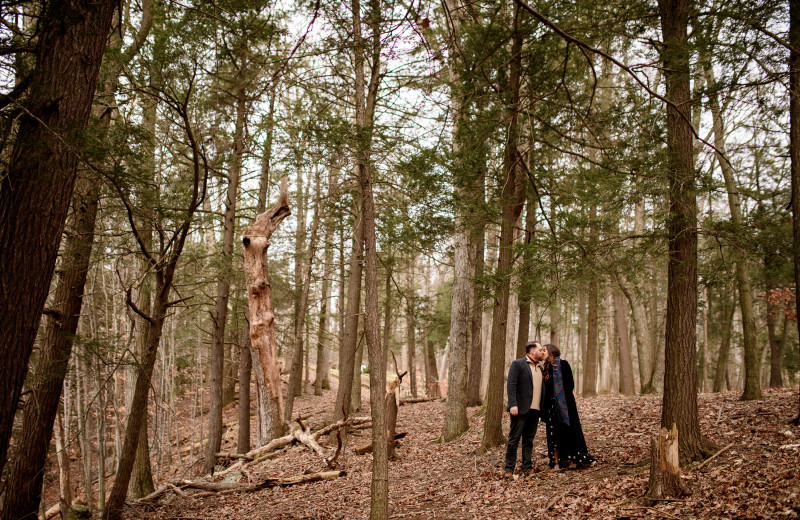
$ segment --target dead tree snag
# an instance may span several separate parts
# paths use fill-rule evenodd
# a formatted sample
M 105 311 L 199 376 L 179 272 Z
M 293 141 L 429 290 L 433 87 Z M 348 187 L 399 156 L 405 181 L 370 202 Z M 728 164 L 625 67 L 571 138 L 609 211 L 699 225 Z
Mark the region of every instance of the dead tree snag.
M 278 438 L 286 432 L 287 427 L 283 419 L 283 403 L 281 391 L 280 369 L 277 352 L 277 343 L 274 327 L 274 316 L 269 278 L 267 252 L 270 244 L 269 239 L 284 218 L 292 212 L 289 203 L 287 177 L 281 180 L 280 196 L 276 204 L 265 212 L 258 215 L 253 223 L 246 228 L 243 239 L 244 251 L 244 265 L 250 317 L 250 336 L 252 347 L 257 351 L 262 368 L 264 387 L 268 390 L 266 398 L 269 411 L 268 423 L 270 427 L 267 438 Z

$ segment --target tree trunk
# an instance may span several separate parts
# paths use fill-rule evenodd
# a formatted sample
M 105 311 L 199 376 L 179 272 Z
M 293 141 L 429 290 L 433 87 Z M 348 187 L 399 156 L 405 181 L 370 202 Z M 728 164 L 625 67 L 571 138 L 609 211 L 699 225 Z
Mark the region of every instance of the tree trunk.
M 614 291 L 614 308 L 616 321 L 617 333 L 619 337 L 620 367 L 620 392 L 624 395 L 631 396 L 636 394 L 635 388 L 632 359 L 629 337 L 629 330 L 627 316 L 627 307 L 625 304 L 624 296 L 618 291 Z
M 450 341 L 452 352 L 449 359 L 447 397 L 442 439 L 445 443 L 460 437 L 469 427 L 466 411 L 467 401 L 467 369 L 470 323 L 470 276 L 472 272 L 470 249 L 469 209 L 468 205 L 470 188 L 469 175 L 463 155 L 465 146 L 461 146 L 465 131 L 462 127 L 464 120 L 459 58 L 458 45 L 462 12 L 462 8 L 457 0 L 446 0 L 445 7 L 451 31 L 448 37 L 448 67 L 450 83 L 450 100 L 453 125 L 451 130 L 454 159 L 453 168 L 455 206 L 454 267 L 453 291 L 451 305 Z
M 324 226 L 325 234 L 323 259 L 324 267 L 321 292 L 320 314 L 318 327 L 317 344 L 316 375 L 314 385 L 314 394 L 321 397 L 323 389 L 329 388 L 328 373 L 328 365 L 325 361 L 331 350 L 332 342 L 328 342 L 327 349 L 324 341 L 331 335 L 327 329 L 330 320 L 328 314 L 328 307 L 331 296 L 331 280 L 334 269 L 332 243 L 334 239 L 334 221 L 332 207 L 327 208 Z M 332 200 L 338 193 L 338 164 L 333 164 L 329 177 L 328 192 L 328 198 Z
M 6 493 L 0 517 L 5 520 L 35 515 L 41 500 L 43 472 L 64 381 L 78 324 L 93 242 L 96 217 L 100 192 L 98 183 L 93 179 L 80 177 L 72 200 L 73 210 L 65 229 L 65 242 L 62 254 L 62 265 L 51 308 L 45 319 L 43 350 L 32 379 L 30 396 L 24 409 L 17 454 L 25 454 L 16 458 L 5 481 Z
M 312 220 L 312 227 L 308 250 L 308 256 L 304 262 L 300 261 L 296 262 L 296 269 L 303 265 L 303 271 L 298 290 L 300 295 L 295 324 L 295 347 L 290 374 L 290 378 L 284 418 L 286 422 L 290 422 L 295 396 L 300 395 L 301 390 L 303 363 L 303 357 L 305 349 L 305 325 L 311 282 L 311 273 L 314 260 L 319 224 L 320 177 L 319 171 L 317 169 L 315 183 L 315 205 Z M 306 235 L 303 230 L 302 235 Z
M 355 119 L 358 136 L 355 153 L 361 198 L 361 210 L 363 221 L 365 289 L 364 326 L 368 350 L 370 369 L 370 403 L 373 426 L 372 442 L 373 446 L 370 520 L 385 520 L 388 516 L 388 459 L 385 398 L 386 392 L 386 365 L 385 356 L 379 338 L 379 323 L 377 267 L 377 250 L 373 193 L 373 181 L 370 163 L 371 149 L 371 138 L 375 102 L 377 94 L 380 65 L 380 29 L 381 13 L 379 0 L 370 0 L 369 24 L 372 34 L 372 68 L 368 94 L 365 100 L 365 43 L 362 37 L 360 0 L 352 0 L 355 79 Z
M 726 301 L 723 296 L 719 311 L 722 319 L 721 326 L 722 334 L 713 384 L 713 392 L 722 392 L 726 386 L 730 391 L 730 385 L 727 384 L 727 368 L 730 346 L 730 342 L 733 324 L 733 319 L 735 311 L 735 306 L 732 302 Z
M 651 446 L 650 476 L 647 491 L 643 502 L 649 505 L 657 504 L 665 499 L 679 497 L 689 493 L 688 487 L 683 481 L 680 474 L 678 430 L 674 424 L 671 430 L 662 428 L 658 436 L 652 439 Z
M 251 348 L 252 346 L 249 334 L 249 313 L 245 312 L 245 328 L 242 332 L 239 369 L 239 392 L 238 415 L 238 426 L 237 449 L 238 453 L 245 453 L 249 452 L 251 448 L 250 437 L 251 433 L 250 408 L 250 395 L 252 364 Z
M 410 267 L 409 280 L 409 287 L 407 296 L 406 319 L 406 339 L 408 347 L 408 368 L 410 380 L 410 388 L 412 398 L 418 398 L 417 376 L 416 365 L 417 361 L 416 352 L 417 348 L 416 343 L 416 321 L 414 311 L 415 299 L 413 260 Z
M 760 368 L 756 324 L 749 269 L 743 249 L 738 243 L 733 245 L 731 253 L 734 264 L 739 295 L 740 311 L 742 316 L 745 382 L 742 400 L 756 400 L 762 397 L 759 374 Z M 732 166 L 725 155 L 726 145 L 722 115 L 714 72 L 710 61 L 706 59 L 704 65 L 705 78 L 709 93 L 709 103 L 713 118 L 713 123 L 715 152 L 724 177 L 733 227 L 732 231 L 733 239 L 742 238 L 744 231 L 740 197 Z
M 793 253 L 795 292 L 795 309 L 800 309 L 800 53 L 796 50 L 800 48 L 800 0 L 789 0 L 789 42 L 791 46 L 789 58 L 790 86 L 790 140 L 791 172 L 793 239 Z M 800 401 L 799 401 L 798 415 L 793 422 L 800 425 Z M 800 320 L 796 320 L 799 335 L 800 337 Z
M 424 344 L 426 390 L 426 395 L 432 399 L 437 399 L 441 396 L 440 391 L 439 380 L 435 356 L 434 346 L 429 337 L 429 331 L 426 330 Z
M 283 403 L 278 355 L 274 326 L 274 313 L 271 298 L 267 252 L 270 238 L 281 222 L 291 212 L 288 197 L 288 185 L 285 176 L 281 184 L 279 199 L 271 209 L 258 215 L 255 220 L 245 231 L 243 240 L 244 248 L 244 268 L 248 294 L 248 302 L 250 321 L 250 342 L 257 354 L 256 377 L 262 378 L 260 399 L 266 404 L 265 416 L 260 427 L 265 441 L 282 436 L 287 427 L 283 419 Z
M 587 314 L 587 323 L 586 354 L 584 366 L 584 374 L 582 392 L 582 396 L 595 396 L 597 392 L 598 347 L 598 281 L 593 275 L 588 285 L 587 298 L 588 311 Z M 590 207 L 590 219 L 594 217 L 596 213 L 594 205 Z
M 339 350 L 338 368 L 339 372 L 339 383 L 334 411 L 334 421 L 345 419 L 349 416 L 352 394 L 355 357 L 357 349 L 360 310 L 362 276 L 363 266 L 362 262 L 364 233 L 360 196 L 357 192 L 355 196 L 356 215 L 354 221 L 354 226 L 347 295 L 344 334 Z M 333 442 L 337 441 L 334 437 Z
M 691 9 L 691 0 L 658 0 L 663 39 L 663 56 L 666 84 L 666 98 L 672 103 L 667 106 L 667 130 L 669 190 L 669 214 L 667 228 L 669 252 L 665 350 L 664 394 L 661 421 L 662 427 L 669 429 L 676 423 L 681 457 L 690 460 L 696 460 L 708 454 L 710 444 L 701 436 L 697 406 L 696 361 L 697 259 L 697 216 L 692 128 L 688 121 L 691 116 L 690 72 L 689 65 L 690 51 L 687 34 L 688 16 Z
M 59 507 L 62 519 L 68 519 L 68 514 L 72 504 L 72 491 L 70 475 L 70 459 L 68 454 L 64 429 L 64 420 L 62 415 L 59 411 L 55 419 L 56 423 L 55 445 L 59 471 Z
M 518 148 L 519 137 L 518 116 L 520 84 L 522 36 L 519 29 L 521 14 L 519 5 L 515 5 L 514 13 L 512 50 L 508 90 L 510 94 L 507 104 L 510 108 L 507 115 L 508 123 L 508 135 L 506 140 L 504 158 L 504 179 L 501 200 L 501 225 L 498 264 L 495 277 L 499 280 L 495 288 L 495 302 L 493 316 L 486 417 L 480 450 L 486 451 L 505 442 L 501 427 L 503 408 L 503 378 L 510 284 L 513 260 L 512 251 L 514 236 L 514 226 L 521 213 L 525 195 L 524 175 L 519 164 L 524 158 L 520 156 Z
M 779 388 L 783 387 L 782 373 L 783 357 L 783 353 L 782 344 L 785 337 L 786 327 L 784 327 L 784 333 L 781 337 L 781 341 L 778 341 L 775 331 L 776 325 L 775 320 L 776 314 L 783 311 L 776 308 L 771 298 L 771 292 L 773 288 L 768 281 L 766 299 L 766 323 L 767 327 L 770 357 L 770 380 L 769 384 L 771 388 Z M 788 320 L 784 316 L 784 323 Z
M 475 406 L 482 404 L 481 389 L 483 353 L 483 334 L 482 325 L 483 301 L 480 286 L 484 272 L 485 236 L 485 221 L 481 218 L 473 229 L 471 235 L 471 242 L 474 270 L 474 275 L 471 285 L 471 331 L 470 366 L 467 387 L 467 406 Z M 485 201 L 485 174 L 482 168 L 477 184 L 477 204 L 483 205 Z
M 44 4 L 37 28 L 36 63 L 32 72 L 30 93 L 20 114 L 16 140 L 0 185 L 0 288 L 0 314 L 3 318 L 0 333 L 4 343 L 0 356 L 0 445 L 0 473 L 4 470 L 13 423 L 41 316 L 47 297 L 77 172 L 79 138 L 89 118 L 99 70 L 117 1 L 99 0 L 95 2 L 69 1 Z M 37 247 L 24 247 L 35 239 Z
M 225 334 L 230 286 L 229 271 L 232 267 L 233 242 L 235 231 L 236 206 L 238 197 L 240 176 L 244 149 L 244 130 L 247 114 L 247 100 L 244 83 L 246 71 L 247 55 L 241 57 L 241 68 L 237 71 L 236 110 L 236 119 L 231 168 L 225 204 L 222 257 L 222 269 L 217 290 L 211 358 L 209 405 L 209 434 L 205 457 L 205 472 L 209 473 L 213 470 L 216 460 L 214 454 L 220 450 L 222 437 L 222 419 L 225 354 Z
M 525 248 L 523 254 L 523 263 L 520 278 L 519 303 L 519 318 L 516 353 L 516 358 L 522 358 L 526 353 L 525 348 L 529 340 L 529 336 L 531 309 L 531 304 L 534 281 L 529 274 L 532 270 L 533 254 L 531 243 L 535 234 L 536 214 L 536 199 L 530 195 L 527 202 L 525 222 L 524 240 Z M 554 343 L 551 339 L 551 343 L 558 344 Z
M 135 499 L 141 498 L 150 494 L 155 490 L 153 481 L 148 436 L 149 415 L 145 412 L 140 430 L 140 436 L 128 491 L 128 496 Z M 151 182 L 156 176 L 155 148 L 157 116 L 157 103 L 153 100 L 146 100 L 143 109 L 143 125 L 150 141 L 146 149 L 147 171 Z M 137 255 L 137 278 L 141 280 L 136 303 L 137 308 L 147 315 L 151 313 L 151 305 L 153 285 L 153 279 L 150 261 L 143 255 Z M 153 214 L 144 206 L 142 210 L 146 217 L 139 219 L 139 234 L 143 244 L 148 250 L 152 250 L 153 234 Z M 137 360 L 143 359 L 148 346 L 148 322 L 140 316 L 136 316 L 136 322 L 138 329 L 136 336 L 136 356 Z M 131 371 L 131 379 L 135 382 L 137 371 L 135 365 Z

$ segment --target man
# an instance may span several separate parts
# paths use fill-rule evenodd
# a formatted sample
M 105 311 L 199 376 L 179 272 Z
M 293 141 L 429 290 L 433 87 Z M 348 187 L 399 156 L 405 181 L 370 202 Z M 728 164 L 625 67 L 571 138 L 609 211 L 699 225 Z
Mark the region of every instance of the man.
M 513 362 L 510 367 L 507 380 L 508 406 L 507 410 L 511 416 L 511 424 L 506 452 L 504 478 L 511 478 L 515 469 L 519 442 L 522 438 L 522 473 L 532 470 L 532 461 L 533 443 L 540 416 L 540 406 L 542 398 L 542 369 L 538 364 L 547 358 L 547 350 L 540 342 L 534 341 L 526 344 L 526 356 Z

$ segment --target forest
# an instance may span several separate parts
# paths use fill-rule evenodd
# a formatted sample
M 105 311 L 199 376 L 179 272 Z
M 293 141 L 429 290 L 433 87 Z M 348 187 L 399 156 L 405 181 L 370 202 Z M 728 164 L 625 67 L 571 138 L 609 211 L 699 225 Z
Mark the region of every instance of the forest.
M 797 518 L 800 514 L 800 295 L 800 0 L 481 1 L 331 0 L 0 0 L 0 519 L 139 518 Z M 547 471 L 543 424 L 536 438 L 533 475 L 503 481 L 501 466 L 509 429 L 507 372 L 532 339 L 557 345 L 571 365 L 587 442 L 599 463 L 581 471 Z

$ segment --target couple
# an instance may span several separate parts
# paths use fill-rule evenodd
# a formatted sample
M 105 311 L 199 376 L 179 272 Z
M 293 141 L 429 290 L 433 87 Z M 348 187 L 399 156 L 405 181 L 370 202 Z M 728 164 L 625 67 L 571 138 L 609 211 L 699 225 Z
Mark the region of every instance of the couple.
M 549 464 L 550 468 L 567 468 L 572 462 L 579 467 L 590 465 L 596 461 L 587 451 L 573 392 L 574 384 L 570 365 L 560 358 L 560 349 L 553 344 L 543 345 L 536 341 L 526 344 L 526 356 L 511 363 L 507 379 L 508 409 L 511 415 L 511 425 L 506 452 L 504 478 L 511 478 L 515 467 L 519 442 L 522 438 L 522 473 L 532 471 L 533 441 L 540 417 L 547 425 L 547 440 Z

